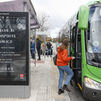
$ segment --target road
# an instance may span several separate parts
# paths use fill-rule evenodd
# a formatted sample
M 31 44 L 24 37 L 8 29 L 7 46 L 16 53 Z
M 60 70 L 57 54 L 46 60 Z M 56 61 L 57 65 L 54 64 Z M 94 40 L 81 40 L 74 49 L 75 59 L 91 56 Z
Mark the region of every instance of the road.
M 70 101 L 88 101 L 84 99 L 80 90 L 76 85 L 77 84 L 73 83 L 73 86 L 70 86 L 71 90 L 70 94 L 69 92 L 68 94 L 70 98 Z

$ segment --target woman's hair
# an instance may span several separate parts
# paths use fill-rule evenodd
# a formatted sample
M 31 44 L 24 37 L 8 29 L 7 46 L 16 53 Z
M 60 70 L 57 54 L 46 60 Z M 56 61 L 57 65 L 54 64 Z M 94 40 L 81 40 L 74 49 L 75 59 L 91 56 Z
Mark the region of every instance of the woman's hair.
M 64 39 L 62 43 L 63 44 L 67 47 L 68 47 L 68 43 L 69 43 L 68 39 Z
M 69 43 L 68 39 L 64 39 L 62 42 L 62 45 L 60 47 L 61 52 L 62 50 L 67 48 L 68 47 L 68 43 Z

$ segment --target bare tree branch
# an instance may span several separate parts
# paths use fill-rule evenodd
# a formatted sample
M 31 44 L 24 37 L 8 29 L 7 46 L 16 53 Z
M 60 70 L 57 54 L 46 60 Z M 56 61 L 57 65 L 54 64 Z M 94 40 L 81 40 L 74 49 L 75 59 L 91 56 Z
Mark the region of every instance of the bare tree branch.
M 43 14 L 39 16 L 38 15 L 38 19 L 40 26 L 39 31 L 43 31 L 41 32 L 46 31 L 50 28 L 49 27 L 47 23 L 49 16 L 45 15 L 47 14 Z

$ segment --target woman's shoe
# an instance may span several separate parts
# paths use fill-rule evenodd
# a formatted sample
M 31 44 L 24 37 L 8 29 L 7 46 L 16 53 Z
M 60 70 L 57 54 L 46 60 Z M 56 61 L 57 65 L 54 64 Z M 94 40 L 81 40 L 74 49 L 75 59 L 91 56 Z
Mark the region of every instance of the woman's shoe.
M 67 85 L 64 84 L 63 89 L 63 90 L 67 90 L 66 91 L 70 92 L 70 90 Z
M 59 89 L 58 92 L 59 96 L 61 93 L 64 93 L 64 90 L 63 89 Z

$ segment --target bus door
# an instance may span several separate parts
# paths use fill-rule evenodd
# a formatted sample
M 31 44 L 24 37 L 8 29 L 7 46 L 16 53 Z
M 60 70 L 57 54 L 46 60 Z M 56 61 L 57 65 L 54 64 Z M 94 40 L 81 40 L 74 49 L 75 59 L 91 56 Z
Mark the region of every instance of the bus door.
M 76 27 L 77 28 L 76 33 L 76 52 L 75 50 L 76 56 L 75 62 L 76 60 L 75 64 L 76 63 L 75 67 L 76 65 L 76 70 L 75 70 L 77 77 L 77 79 L 76 79 L 78 83 L 81 83 L 81 76 L 82 78 L 81 73 L 82 73 L 81 64 L 81 58 L 82 60 L 81 55 L 81 34 L 80 30 Z
M 73 69 L 75 77 L 74 75 L 74 77 L 77 83 L 81 83 L 81 34 L 79 29 L 77 28 L 78 24 L 77 23 L 75 27 L 73 27 L 71 36 L 72 46 L 71 44 L 72 51 L 74 48 L 74 54 L 71 52 L 72 54 L 71 53 L 71 57 L 72 55 L 76 57 L 75 61 L 74 59 L 73 62 Z

